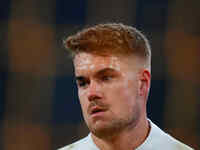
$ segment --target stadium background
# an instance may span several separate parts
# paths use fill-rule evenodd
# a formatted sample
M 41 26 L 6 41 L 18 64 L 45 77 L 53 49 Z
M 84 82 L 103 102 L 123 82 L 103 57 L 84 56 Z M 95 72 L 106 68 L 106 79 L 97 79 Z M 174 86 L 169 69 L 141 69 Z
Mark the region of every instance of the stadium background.
M 185 143 L 199 150 L 200 132 L 200 66 L 200 15 L 199 11 L 200 1 L 196 0 L 97 0 L 19 0 L 1 0 L 0 3 L 0 150 L 13 150 L 17 149 L 24 150 L 53 150 L 70 143 L 86 135 L 88 131 L 83 121 L 74 83 L 72 64 L 62 46 L 62 39 L 80 29 L 86 25 L 90 25 L 98 23 L 117 22 L 122 22 L 136 27 L 146 34 L 151 43 L 153 56 L 152 61 L 152 86 L 148 104 L 148 116 L 163 129 Z

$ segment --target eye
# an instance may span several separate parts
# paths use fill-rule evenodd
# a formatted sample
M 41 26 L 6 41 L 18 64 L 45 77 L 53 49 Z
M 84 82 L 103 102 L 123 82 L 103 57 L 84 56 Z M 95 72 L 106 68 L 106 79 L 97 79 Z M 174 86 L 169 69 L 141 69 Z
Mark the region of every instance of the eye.
M 78 86 L 80 87 L 84 87 L 88 84 L 86 82 L 82 81 L 80 82 L 78 82 Z
M 105 75 L 103 76 L 102 76 L 101 80 L 104 81 L 110 81 L 113 77 L 109 75 Z
M 89 84 L 88 81 L 84 80 L 78 80 L 77 83 L 78 87 L 84 88 Z

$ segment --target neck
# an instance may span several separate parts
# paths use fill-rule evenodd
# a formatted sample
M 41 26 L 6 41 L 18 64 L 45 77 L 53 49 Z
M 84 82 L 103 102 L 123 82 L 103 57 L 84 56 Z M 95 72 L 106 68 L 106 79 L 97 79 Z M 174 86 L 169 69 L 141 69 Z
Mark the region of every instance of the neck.
M 147 137 L 149 132 L 150 128 L 147 118 L 143 119 L 140 119 L 136 126 L 133 128 L 126 129 L 115 135 L 108 138 L 99 138 L 93 134 L 92 135 L 93 140 L 96 145 L 102 150 L 114 150 L 135 149 L 143 143 Z

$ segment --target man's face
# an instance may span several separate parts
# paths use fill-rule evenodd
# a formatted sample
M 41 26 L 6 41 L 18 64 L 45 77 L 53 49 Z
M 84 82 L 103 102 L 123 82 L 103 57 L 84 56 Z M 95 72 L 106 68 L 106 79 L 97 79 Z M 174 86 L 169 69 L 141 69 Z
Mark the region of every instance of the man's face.
M 77 82 L 79 98 L 83 113 L 84 118 L 89 128 L 92 133 L 97 135 L 102 136 L 116 132 L 127 127 L 135 126 L 137 122 L 140 118 L 143 113 L 146 113 L 146 104 L 145 95 L 142 88 L 143 84 L 141 80 L 141 73 L 140 66 L 133 57 L 130 60 L 130 56 L 101 56 L 85 52 L 81 52 L 75 56 L 74 62 L 75 72 Z

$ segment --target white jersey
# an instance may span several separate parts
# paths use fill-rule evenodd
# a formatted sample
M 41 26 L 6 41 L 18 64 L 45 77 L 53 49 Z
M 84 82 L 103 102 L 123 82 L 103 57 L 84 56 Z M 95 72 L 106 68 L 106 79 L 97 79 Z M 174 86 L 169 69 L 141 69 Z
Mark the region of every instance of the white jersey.
M 139 146 L 136 150 L 175 150 L 193 150 L 193 149 L 184 144 L 177 140 L 172 137 L 163 131 L 153 123 L 150 120 L 151 129 L 149 134 L 144 143 Z M 95 144 L 93 141 L 90 133 L 88 136 L 76 142 L 64 147 L 58 150 L 100 150 Z

